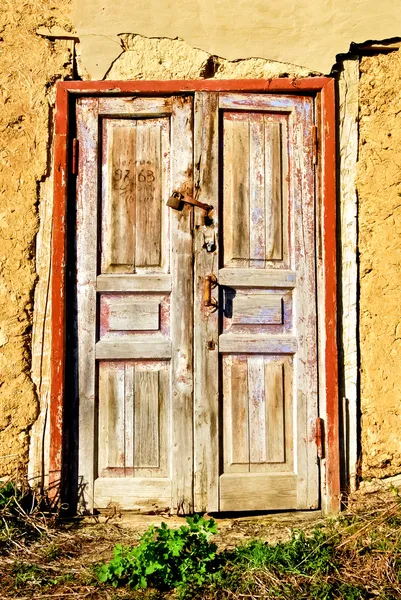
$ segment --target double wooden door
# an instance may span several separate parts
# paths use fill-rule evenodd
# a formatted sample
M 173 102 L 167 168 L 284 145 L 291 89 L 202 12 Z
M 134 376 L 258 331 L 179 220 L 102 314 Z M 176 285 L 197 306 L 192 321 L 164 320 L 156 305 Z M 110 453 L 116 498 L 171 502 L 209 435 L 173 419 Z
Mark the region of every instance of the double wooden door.
M 317 508 L 319 499 L 318 469 L 314 431 L 318 403 L 314 169 L 313 162 L 313 99 L 306 96 L 201 92 L 186 96 L 86 97 L 78 99 L 76 109 L 79 162 L 77 181 L 77 291 L 79 422 L 79 480 L 84 486 L 86 508 L 103 508 L 114 502 L 124 509 L 179 512 Z M 166 205 L 174 191 L 185 198 L 177 209 Z M 191 205 L 191 200 L 213 206 L 209 210 Z

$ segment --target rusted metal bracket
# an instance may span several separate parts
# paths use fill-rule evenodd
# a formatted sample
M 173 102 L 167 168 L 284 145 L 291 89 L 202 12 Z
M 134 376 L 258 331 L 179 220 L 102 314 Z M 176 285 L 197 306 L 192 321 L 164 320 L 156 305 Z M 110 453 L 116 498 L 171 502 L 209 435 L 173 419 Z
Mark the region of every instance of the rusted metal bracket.
M 216 309 L 217 311 L 218 304 L 217 300 L 212 297 L 212 289 L 216 287 L 218 284 L 216 275 L 212 274 L 205 277 L 204 284 L 204 292 L 203 296 L 204 302 L 204 306 L 211 308 L 213 313 Z
M 317 457 L 320 459 L 324 458 L 324 422 L 322 418 L 318 417 L 316 420 L 316 437 Z

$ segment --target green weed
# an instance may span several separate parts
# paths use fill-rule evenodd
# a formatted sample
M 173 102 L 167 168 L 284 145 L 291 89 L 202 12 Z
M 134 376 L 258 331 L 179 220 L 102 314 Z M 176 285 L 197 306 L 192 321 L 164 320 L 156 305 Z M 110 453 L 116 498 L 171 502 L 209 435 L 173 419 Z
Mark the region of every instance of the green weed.
M 21 499 L 21 494 L 12 482 L 7 482 L 0 486 L 0 511 L 7 509 L 10 511 L 14 511 L 16 507 L 17 503 L 17 499 Z
M 264 587 L 264 598 L 301 598 L 316 600 L 342 599 L 347 600 L 363 600 L 366 596 L 358 586 L 343 583 L 335 577 L 339 567 L 336 551 L 340 536 L 331 529 L 316 528 L 307 537 L 303 531 L 293 531 L 290 542 L 271 545 L 259 540 L 251 541 L 233 550 L 216 554 L 216 545 L 210 541 L 210 536 L 218 531 L 213 519 L 208 521 L 199 516 L 187 519 L 187 525 L 177 530 L 170 529 L 163 523 L 160 528 L 151 527 L 141 538 L 138 546 L 131 548 L 115 545 L 113 560 L 97 568 L 97 576 L 100 582 L 108 583 L 114 586 L 125 585 L 138 590 L 150 587 L 162 591 L 177 588 L 179 598 L 219 598 L 248 596 L 260 598 L 260 586 Z
M 43 559 L 47 562 L 53 561 L 60 557 L 62 553 L 62 549 L 61 549 L 60 545 L 54 542 L 50 542 L 49 544 L 44 547 L 41 553 Z
M 108 564 L 100 566 L 97 570 L 97 575 L 100 582 L 108 583 L 116 587 L 124 583 L 137 590 L 151 587 L 166 590 L 194 585 L 199 586 L 204 584 L 216 567 L 216 556 L 217 546 L 209 540 L 211 536 L 218 531 L 213 519 L 207 520 L 198 515 L 186 519 L 187 525 L 176 530 L 168 528 L 164 522 L 160 527 L 151 526 L 140 539 L 139 545 L 131 548 L 117 544 L 114 549 L 114 557 Z
M 23 562 L 15 563 L 14 569 L 13 567 L 14 583 L 15 587 L 19 588 L 23 588 L 26 586 L 41 586 L 46 583 L 45 572 L 39 566 Z

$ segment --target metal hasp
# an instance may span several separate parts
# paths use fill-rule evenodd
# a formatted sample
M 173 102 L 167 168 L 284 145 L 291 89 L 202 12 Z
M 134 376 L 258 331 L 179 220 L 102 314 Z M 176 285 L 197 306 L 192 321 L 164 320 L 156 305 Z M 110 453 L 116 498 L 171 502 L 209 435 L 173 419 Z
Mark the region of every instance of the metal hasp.
M 218 304 L 216 299 L 212 297 L 212 289 L 216 287 L 218 282 L 216 275 L 212 274 L 205 277 L 204 284 L 204 292 L 203 296 L 204 302 L 204 306 L 211 308 L 216 311 Z
M 174 191 L 168 200 L 166 204 L 167 206 L 176 210 L 182 210 L 185 203 L 201 208 L 209 212 L 213 207 L 213 206 L 206 204 L 195 199 L 187 195 L 184 196 L 181 192 Z

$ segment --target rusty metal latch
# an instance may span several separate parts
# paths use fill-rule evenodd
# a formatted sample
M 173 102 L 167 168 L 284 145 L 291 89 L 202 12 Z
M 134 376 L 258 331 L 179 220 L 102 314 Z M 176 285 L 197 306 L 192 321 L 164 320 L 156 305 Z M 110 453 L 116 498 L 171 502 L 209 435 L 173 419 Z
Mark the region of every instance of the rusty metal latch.
M 208 212 L 214 207 L 199 201 L 194 198 L 190 197 L 189 195 L 185 195 L 178 191 L 174 191 L 168 200 L 166 204 L 167 206 L 176 210 L 182 210 L 184 203 L 192 205 L 205 210 Z
M 204 284 L 204 292 L 203 296 L 204 302 L 204 306 L 212 309 L 212 313 L 217 310 L 218 304 L 217 300 L 212 297 L 212 289 L 216 287 L 218 283 L 216 275 L 212 274 L 205 277 Z
M 320 459 L 324 458 L 324 422 L 322 418 L 318 417 L 316 420 L 316 437 L 317 455 L 318 459 Z

